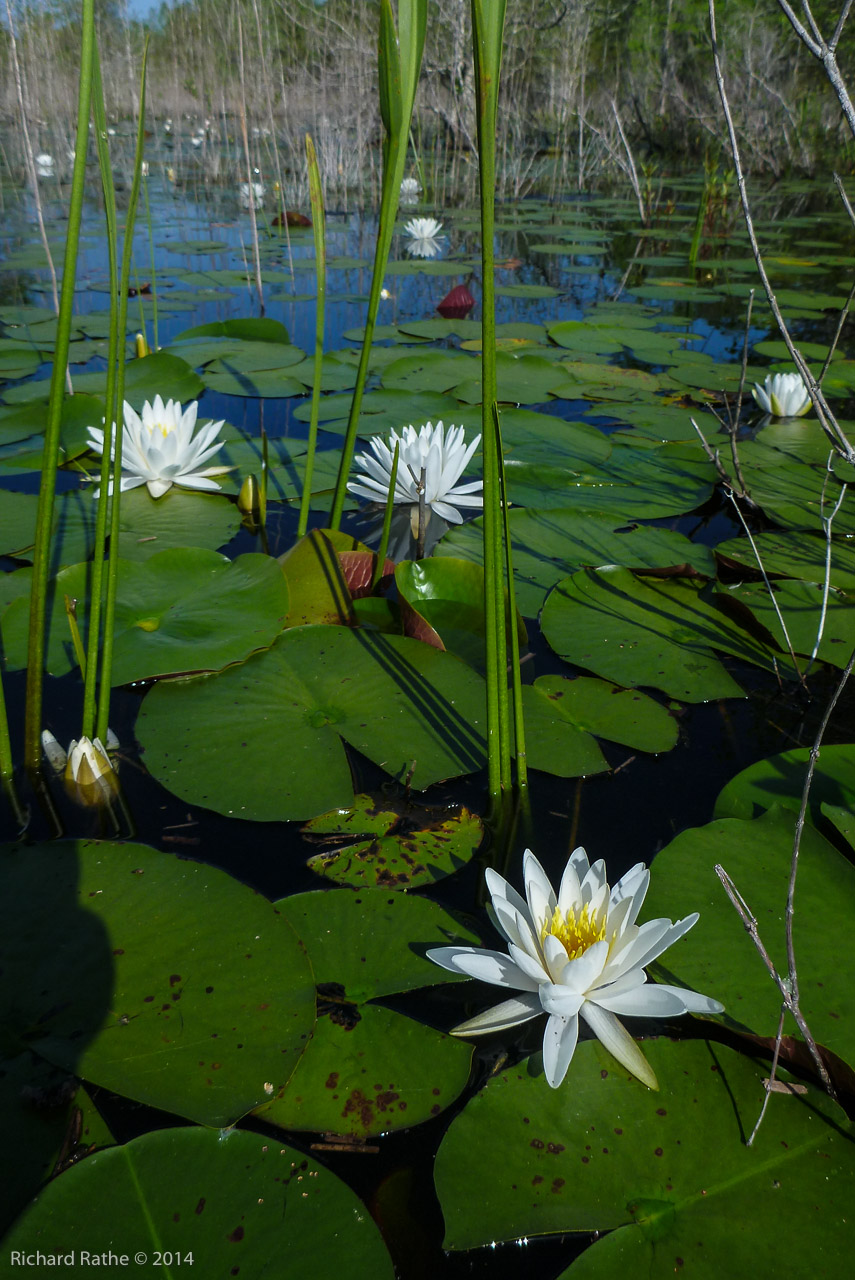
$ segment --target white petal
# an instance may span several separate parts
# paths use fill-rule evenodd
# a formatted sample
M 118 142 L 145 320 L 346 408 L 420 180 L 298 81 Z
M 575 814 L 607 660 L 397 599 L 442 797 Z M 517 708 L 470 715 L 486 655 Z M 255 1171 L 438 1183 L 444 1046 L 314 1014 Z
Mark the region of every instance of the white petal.
M 522 994 L 491 1008 L 452 1029 L 451 1035 L 462 1035 L 485 1034 L 517 1026 L 541 1014 L 542 1010 L 539 999 L 536 994 Z
M 505 954 L 477 948 L 438 948 L 429 950 L 426 954 L 432 960 L 442 966 L 495 985 L 504 986 L 526 991 L 533 991 L 537 989 L 538 983 L 526 975 Z
M 584 994 L 572 991 L 563 985 L 552 983 L 542 983 L 539 989 L 539 997 L 541 1005 L 546 1012 L 561 1018 L 571 1018 L 577 1015 L 584 1001 Z
M 686 1005 L 682 998 L 676 994 L 675 989 L 660 986 L 655 983 L 648 983 L 633 990 L 615 994 L 608 989 L 589 993 L 589 1000 L 600 1007 L 620 1015 L 640 1017 L 665 1017 L 681 1015 L 686 1012 Z
M 711 1015 L 724 1012 L 724 1005 L 712 998 L 681 987 L 670 986 L 666 984 L 656 984 L 659 990 L 664 989 L 674 992 L 682 999 L 686 1012 Z
M 539 861 L 530 850 L 525 850 L 523 862 L 523 875 L 532 923 L 536 929 L 545 922 L 550 921 L 557 905 L 557 900 L 551 884 Z
M 509 942 L 509 953 L 511 958 L 520 970 L 532 978 L 538 985 L 544 982 L 553 981 L 552 976 L 536 952 L 531 952 Z
M 609 954 L 609 943 L 604 939 L 591 946 L 578 957 L 566 963 L 560 978 L 561 983 L 576 992 L 584 993 L 596 985 Z
M 544 1033 L 543 1048 L 543 1058 L 545 1075 L 550 1086 L 555 1089 L 561 1084 L 567 1072 L 576 1047 L 578 1036 L 578 1017 L 563 1018 L 555 1016 L 550 1016 Z
M 159 479 L 147 480 L 147 486 L 152 497 L 155 499 L 162 497 L 172 486 L 172 482 Z
M 650 1088 L 658 1091 L 658 1083 L 652 1069 L 636 1043 L 616 1017 L 610 1012 L 591 1003 L 585 1003 L 580 1010 L 580 1014 L 600 1041 L 618 1062 Z

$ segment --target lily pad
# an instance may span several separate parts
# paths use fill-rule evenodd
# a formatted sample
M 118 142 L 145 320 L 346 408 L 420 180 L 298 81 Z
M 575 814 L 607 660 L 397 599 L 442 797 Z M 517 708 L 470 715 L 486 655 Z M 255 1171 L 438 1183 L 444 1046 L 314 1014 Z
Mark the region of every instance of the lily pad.
M 678 723 L 665 707 L 637 690 L 622 689 L 606 681 L 588 677 L 569 678 L 546 675 L 535 680 L 533 688 L 563 717 L 590 733 L 637 750 L 655 753 L 669 751 L 676 745 L 678 737 Z
M 773 672 L 776 651 L 750 635 L 730 617 L 711 586 L 684 579 L 639 579 L 625 569 L 614 566 L 598 570 L 582 570 L 555 587 L 543 607 L 542 632 L 552 648 L 566 660 L 625 686 L 649 685 L 683 701 L 696 702 L 744 695 L 712 651 L 726 652 Z
M 671 530 L 634 526 L 616 528 L 615 516 L 593 512 L 585 513 L 566 507 L 547 510 L 510 510 L 509 515 L 517 605 L 525 617 L 536 617 L 550 589 L 564 577 L 582 567 L 616 563 L 632 569 L 672 569 L 714 577 L 715 563 L 711 550 Z M 451 529 L 443 538 L 436 549 L 436 556 L 456 556 L 482 563 L 483 547 L 482 522 L 481 518 Z
M 266 820 L 306 819 L 339 805 L 350 806 L 353 790 L 342 738 L 400 780 L 412 772 L 412 786 L 421 789 L 440 779 L 478 770 L 485 763 L 483 681 L 456 657 L 409 639 L 335 626 L 298 626 L 284 632 L 269 650 L 215 676 L 159 684 L 148 694 L 136 726 L 150 771 L 168 788 L 185 799 L 233 816 Z
M 825 577 L 826 549 L 826 538 L 807 533 L 773 530 L 754 533 L 753 539 L 767 574 L 784 576 L 814 583 L 823 582 Z M 831 545 L 830 568 L 830 586 L 844 590 L 855 590 L 855 546 L 835 538 Z M 755 555 L 747 538 L 733 538 L 715 546 L 715 555 L 729 563 L 734 563 L 759 572 Z
M 134 1258 L 159 1276 L 173 1275 L 179 1266 L 207 1276 L 240 1272 L 261 1277 L 282 1246 L 283 1214 L 287 1214 L 288 1264 L 320 1280 L 333 1280 L 344 1272 L 355 1280 L 393 1280 L 394 1270 L 377 1227 L 355 1194 L 330 1171 L 297 1150 L 254 1133 L 234 1130 L 213 1131 L 194 1128 L 165 1128 L 90 1157 L 46 1188 L 9 1235 L 11 1249 L 102 1260 L 110 1255 Z
M 308 859 L 309 868 L 333 882 L 358 888 L 375 886 L 394 889 L 404 889 L 432 883 L 456 871 L 470 860 L 480 845 L 484 834 L 482 820 L 465 808 L 446 809 L 417 807 L 408 802 L 401 804 L 389 800 L 379 801 L 368 795 L 356 795 L 351 809 L 337 809 L 313 819 L 303 827 L 303 835 L 309 837 L 333 837 L 323 842 L 331 846 Z
M 800 808 L 809 756 L 807 749 L 797 749 L 758 761 L 742 771 L 725 786 L 716 800 L 715 817 L 752 818 L 777 805 L 797 813 Z M 827 804 L 855 809 L 855 746 L 848 744 L 829 744 L 823 746 L 816 765 L 810 790 L 808 818 L 816 826 L 822 830 L 823 806 Z
M 721 863 L 756 918 L 760 938 L 780 973 L 786 974 L 785 916 L 796 816 L 789 810 L 775 807 L 754 820 L 724 819 L 683 832 L 657 856 L 645 909 L 653 916 L 679 914 L 689 902 L 701 912 L 700 922 L 657 968 L 668 980 L 712 994 L 725 1005 L 725 1018 L 730 1026 L 775 1040 L 782 999 L 753 943 L 720 884 L 714 868 Z M 797 959 L 801 1010 L 816 1040 L 851 1064 L 855 1064 L 855 995 L 848 971 L 839 962 L 839 939 L 847 934 L 855 907 L 855 867 L 809 824 L 802 831 L 794 921 L 794 948 Z M 797 1035 L 795 1022 L 787 1015 L 785 1033 Z
M 659 1040 L 644 1045 L 662 1086 L 662 1093 L 647 1092 L 609 1057 L 596 1041 L 579 1045 L 565 1087 L 551 1091 L 531 1060 L 496 1076 L 453 1122 L 437 1156 L 436 1182 L 446 1225 L 446 1248 L 460 1249 L 556 1232 L 593 1231 L 603 1235 L 563 1276 L 641 1275 L 661 1280 L 683 1270 L 705 1280 L 724 1274 L 753 1275 L 759 1252 L 773 1269 L 811 1275 L 820 1265 L 829 1277 L 846 1272 L 851 1246 L 847 1217 L 855 1180 L 850 1132 L 840 1109 L 817 1092 L 775 1095 L 753 1148 L 746 1147 L 744 1138 L 754 1124 L 768 1069 L 721 1046 L 695 1041 L 677 1044 Z M 477 1177 L 478 1198 L 464 1193 Z
M 291 927 L 265 899 L 214 868 L 172 858 L 142 845 L 77 841 L 5 848 L 0 871 L 3 884 L 3 968 L 17 998 L 5 1016 L 3 1042 L 15 1055 L 27 1047 L 75 1075 L 133 1099 L 211 1126 L 232 1123 L 266 1097 L 264 1081 L 279 1085 L 290 1075 L 314 1024 L 314 985 L 306 955 Z
M 447 975 L 423 956 L 428 946 L 460 942 L 471 945 L 479 940 L 444 910 L 428 900 L 369 887 L 358 892 L 345 889 L 298 894 L 275 905 L 288 916 L 308 950 L 318 986 L 319 1015 L 314 1034 L 300 1068 L 255 1115 L 282 1128 L 320 1130 L 363 1137 L 412 1126 L 439 1114 L 459 1096 L 469 1079 L 471 1046 L 372 1001 L 399 992 L 444 982 Z

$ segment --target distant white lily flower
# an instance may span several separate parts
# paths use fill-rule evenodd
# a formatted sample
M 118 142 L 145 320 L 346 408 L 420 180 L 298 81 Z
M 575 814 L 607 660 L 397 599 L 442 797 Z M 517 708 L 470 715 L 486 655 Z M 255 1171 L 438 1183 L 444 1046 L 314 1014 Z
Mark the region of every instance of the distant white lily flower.
M 420 182 L 416 178 L 410 177 L 402 179 L 400 190 L 400 197 L 403 203 L 412 203 L 416 201 L 421 190 Z
M 425 258 L 434 256 L 439 252 L 442 227 L 442 223 L 431 217 L 412 218 L 405 224 L 404 233 L 411 238 L 406 249 L 411 255 Z
M 371 453 L 363 452 L 356 460 L 356 465 L 364 471 L 346 485 L 349 491 L 384 506 L 389 492 L 395 445 L 400 445 L 394 497 L 394 503 L 406 503 L 417 510 L 419 502 L 418 485 L 423 468 L 425 472 L 425 506 L 454 525 L 463 522 L 458 507 L 482 507 L 481 480 L 458 485 L 458 480 L 480 443 L 480 434 L 466 447 L 463 427 L 450 426 L 446 434 L 442 421 L 434 425 L 428 422 L 418 431 L 411 425 L 403 427 L 400 433 L 392 430 L 388 444 L 376 436 L 370 442 Z
M 246 209 L 258 209 L 263 207 L 264 197 L 266 192 L 266 188 L 262 182 L 255 181 L 251 183 L 245 182 L 240 184 L 239 191 L 239 198 L 241 206 Z
M 562 1083 L 576 1049 L 579 1015 L 619 1063 L 652 1089 L 659 1088 L 655 1075 L 638 1046 L 615 1015 L 666 1017 L 687 1013 L 720 1014 L 724 1007 L 717 1001 L 683 988 L 649 982 L 644 969 L 697 922 L 696 912 L 675 924 L 666 919 L 651 920 L 640 926 L 635 925 L 651 876 L 643 863 L 636 864 L 609 890 L 602 859 L 590 866 L 585 850 L 579 847 L 570 855 L 557 895 L 533 852 L 524 853 L 525 900 L 494 870 L 485 871 L 494 921 L 508 942 L 508 954 L 470 947 L 444 947 L 427 951 L 428 958 L 448 969 L 521 993 L 453 1029 L 455 1035 L 485 1034 L 517 1026 L 545 1012 L 549 1015 L 543 1041 L 544 1070 L 550 1087 L 557 1088 Z
M 180 402 L 171 400 L 165 404 L 158 394 L 153 404 L 145 401 L 141 416 L 125 401 L 122 453 L 122 471 L 121 490 L 125 491 L 146 484 L 152 497 L 161 498 L 172 485 L 199 490 L 219 490 L 220 486 L 211 477 L 229 472 L 229 466 L 200 467 L 224 445 L 216 438 L 224 421 L 210 422 L 193 437 L 199 404 L 193 401 L 182 414 Z M 89 427 L 90 447 L 97 452 L 103 452 L 104 429 Z
M 48 153 L 41 153 L 35 156 L 34 160 L 37 176 L 41 178 L 49 178 L 54 176 L 55 170 L 55 161 L 52 155 Z
M 812 405 L 811 399 L 802 377 L 798 372 L 767 375 L 763 386 L 756 384 L 752 390 L 752 394 L 756 402 L 765 413 L 778 417 L 799 417 L 807 413 Z

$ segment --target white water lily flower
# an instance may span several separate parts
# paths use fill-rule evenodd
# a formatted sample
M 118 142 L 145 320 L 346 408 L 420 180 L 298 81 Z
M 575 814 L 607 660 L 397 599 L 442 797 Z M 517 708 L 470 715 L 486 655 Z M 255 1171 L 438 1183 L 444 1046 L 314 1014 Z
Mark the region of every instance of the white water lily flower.
M 410 237 L 407 250 L 411 255 L 424 258 L 434 257 L 440 250 L 441 246 L 439 242 L 442 231 L 442 223 L 431 217 L 420 217 L 411 219 L 406 224 L 404 230 L 406 235 Z
M 801 417 L 810 410 L 812 403 L 807 389 L 801 375 L 796 372 L 771 375 L 767 375 L 763 386 L 756 384 L 752 390 L 752 394 L 756 402 L 765 413 L 778 417 Z
M 413 199 L 421 192 L 421 187 L 418 179 L 411 177 L 406 177 L 401 181 L 400 194 L 403 199 Z
M 35 156 L 34 160 L 37 176 L 41 178 L 48 178 L 54 176 L 55 168 L 55 162 L 53 156 L 45 152 Z
M 183 413 L 179 401 L 169 400 L 165 405 L 158 394 L 152 404 L 144 402 L 141 416 L 125 401 L 122 452 L 122 471 L 121 490 L 125 491 L 146 484 L 152 497 L 161 498 L 173 484 L 186 488 L 202 490 L 219 490 L 220 486 L 211 477 L 229 472 L 229 466 L 201 468 L 224 444 L 216 438 L 224 421 L 210 422 L 193 437 L 199 402 L 192 402 Z M 90 447 L 97 452 L 103 452 L 104 434 L 103 429 L 89 427 Z
M 635 924 L 648 887 L 650 874 L 643 863 L 636 864 L 609 890 L 602 859 L 590 866 L 584 849 L 578 848 L 570 855 L 557 895 L 535 855 L 527 849 L 523 862 L 526 900 L 493 870 L 485 871 L 494 921 L 508 942 L 508 954 L 471 947 L 446 947 L 429 950 L 427 956 L 442 967 L 521 993 L 453 1029 L 455 1035 L 484 1034 L 517 1026 L 545 1012 L 549 1015 L 543 1039 L 543 1060 L 547 1082 L 555 1089 L 562 1083 L 575 1051 L 580 1016 L 619 1063 L 654 1090 L 659 1087 L 651 1067 L 616 1015 L 666 1017 L 687 1013 L 720 1014 L 724 1007 L 717 1001 L 683 988 L 650 982 L 644 969 L 697 922 L 696 912 L 675 924 L 666 919 L 651 920 L 640 926 Z
M 423 467 L 425 472 L 425 506 L 454 525 L 463 522 L 458 507 L 482 507 L 483 497 L 476 492 L 482 488 L 481 480 L 458 485 L 457 481 L 480 443 L 480 433 L 467 447 L 463 427 L 451 425 L 446 432 L 441 420 L 434 424 L 427 422 L 418 432 L 411 424 L 391 433 L 388 444 L 376 436 L 370 442 L 371 453 L 363 452 L 356 460 L 356 465 L 364 471 L 346 485 L 348 490 L 371 501 L 385 505 L 389 491 L 395 447 L 401 445 L 393 502 L 409 504 L 417 509 L 419 501 L 418 484 Z
M 263 183 L 258 181 L 240 183 L 239 198 L 241 206 L 246 209 L 259 209 L 263 206 L 266 189 Z

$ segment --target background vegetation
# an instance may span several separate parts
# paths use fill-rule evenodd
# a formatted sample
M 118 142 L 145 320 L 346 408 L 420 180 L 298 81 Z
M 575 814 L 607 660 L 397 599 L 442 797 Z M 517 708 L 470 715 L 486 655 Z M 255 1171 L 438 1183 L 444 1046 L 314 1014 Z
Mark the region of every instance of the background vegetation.
M 148 114 L 155 145 L 189 159 L 206 182 L 229 176 L 229 146 L 239 162 L 239 114 L 245 108 L 256 164 L 265 175 L 282 166 L 302 172 L 302 138 L 308 129 L 316 140 L 327 194 L 356 190 L 368 197 L 376 180 L 375 146 L 380 133 L 376 79 L 377 1 L 362 0 L 189 0 L 161 8 L 147 23 L 131 20 L 126 0 L 100 0 L 98 21 L 108 110 L 119 133 L 135 112 L 140 54 L 146 31 L 152 33 Z M 627 168 L 621 127 L 639 165 L 651 172 L 717 158 L 722 138 L 721 116 L 712 74 L 706 0 L 509 0 L 499 141 L 504 195 L 520 195 L 534 189 L 581 189 Z M 731 100 L 748 167 L 773 176 L 828 168 L 850 169 L 839 110 L 818 65 L 796 38 L 775 0 L 727 0 L 718 14 L 719 36 Z M 38 147 L 67 163 L 78 68 L 79 6 L 72 0 L 50 0 L 29 4 L 5 0 L 5 20 L 0 27 L 0 163 L 14 176 L 21 176 L 17 97 L 10 50 L 10 26 L 17 39 L 26 110 Z M 476 149 L 469 37 L 470 7 L 461 0 L 431 0 L 426 50 L 414 121 L 414 137 L 421 157 L 454 185 L 475 171 Z M 821 28 L 831 27 L 838 10 L 829 0 L 813 7 Z M 855 35 L 845 31 L 838 55 L 844 68 L 850 63 Z M 237 51 L 241 37 L 244 45 L 244 76 Z

